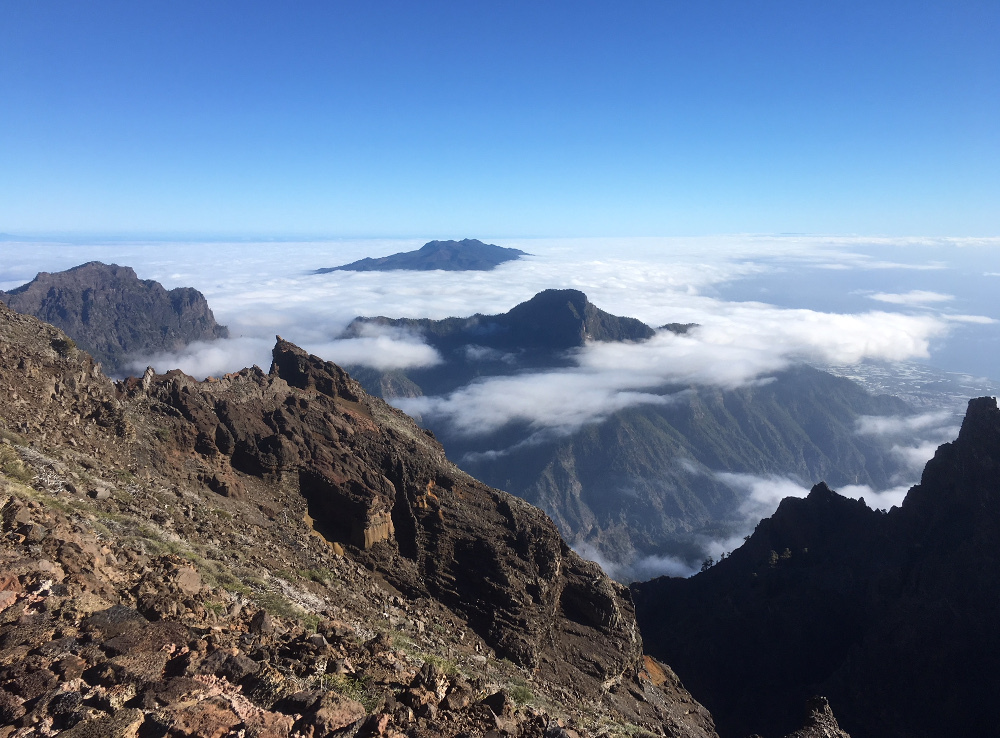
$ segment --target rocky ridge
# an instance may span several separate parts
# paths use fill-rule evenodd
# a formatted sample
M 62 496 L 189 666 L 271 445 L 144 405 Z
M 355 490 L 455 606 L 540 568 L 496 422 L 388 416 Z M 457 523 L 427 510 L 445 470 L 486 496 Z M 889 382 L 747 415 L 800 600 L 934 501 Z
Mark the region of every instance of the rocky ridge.
M 168 291 L 155 280 L 140 280 L 130 267 L 90 262 L 62 272 L 38 274 L 31 282 L 8 292 L 0 292 L 0 301 L 18 312 L 32 315 L 61 329 L 99 362 L 110 375 L 129 374 L 134 360 L 162 352 L 177 351 L 193 341 L 208 341 L 228 337 L 228 328 L 217 324 L 204 296 L 194 288 L 176 288 Z
M 656 334 L 653 329 L 637 319 L 613 315 L 595 306 L 582 291 L 571 289 L 548 289 L 502 314 L 447 318 L 442 320 L 376 317 L 357 317 L 344 331 L 342 338 L 352 338 L 383 329 L 401 330 L 417 335 L 444 358 L 443 364 L 428 368 L 382 371 L 353 366 L 347 367 L 371 393 L 384 398 L 440 394 L 454 390 L 479 377 L 515 374 L 531 368 L 548 368 L 573 365 L 568 352 L 582 347 L 589 341 L 643 341 Z
M 176 371 L 113 383 L 57 329 L 0 307 L 0 572 L 0 737 L 41 735 L 278 736 L 527 736 L 628 735 L 715 736 L 710 717 L 666 666 L 643 654 L 628 592 L 569 550 L 543 512 L 470 478 L 448 462 L 439 444 L 401 413 L 370 396 L 343 371 L 279 339 L 270 373 L 254 368 L 200 383 Z

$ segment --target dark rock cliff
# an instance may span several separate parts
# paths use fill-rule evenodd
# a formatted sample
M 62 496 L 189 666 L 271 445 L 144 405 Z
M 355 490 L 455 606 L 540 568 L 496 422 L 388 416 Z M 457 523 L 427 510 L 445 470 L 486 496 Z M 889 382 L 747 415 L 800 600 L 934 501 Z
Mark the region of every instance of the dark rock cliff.
M 918 738 L 945 735 L 991 735 L 997 731 L 993 704 L 1000 691 L 1000 634 L 994 626 L 1000 616 L 1000 418 L 995 398 L 972 399 L 958 439 L 940 447 L 901 506 L 885 513 L 838 495 L 821 483 L 804 499 L 785 499 L 772 517 L 761 522 L 747 543 L 713 568 L 688 580 L 660 579 L 633 586 L 638 618 L 649 650 L 669 662 L 712 711 L 723 735 L 784 732 L 797 722 L 792 708 L 813 693 L 827 695 L 843 726 L 856 737 Z
M 160 352 L 179 350 L 189 343 L 229 337 L 227 328 L 217 324 L 204 296 L 194 288 L 178 288 L 168 291 L 154 280 L 140 280 L 130 267 L 90 262 L 62 272 L 38 274 L 31 282 L 5 293 L 0 292 L 0 300 L 17 312 L 32 315 L 61 329 L 103 365 L 106 372 L 113 375 L 128 374 L 132 361 Z

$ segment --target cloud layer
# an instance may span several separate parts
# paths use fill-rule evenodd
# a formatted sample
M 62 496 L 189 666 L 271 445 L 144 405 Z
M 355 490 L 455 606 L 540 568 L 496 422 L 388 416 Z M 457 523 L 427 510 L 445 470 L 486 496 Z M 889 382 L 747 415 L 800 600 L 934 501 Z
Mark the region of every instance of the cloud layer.
M 886 303 L 902 305 L 915 305 L 920 306 L 934 303 L 947 302 L 955 299 L 953 295 L 924 290 L 914 290 L 904 293 L 894 293 L 878 292 L 870 295 L 870 299 Z
M 511 422 L 525 422 L 533 429 L 554 428 L 566 433 L 631 405 L 668 403 L 672 399 L 661 388 L 705 385 L 732 388 L 752 382 L 799 361 L 848 364 L 865 359 L 899 360 L 928 355 L 929 340 L 946 332 L 946 323 L 934 317 L 878 312 L 856 315 L 842 315 L 803 310 L 782 310 L 758 303 L 742 303 L 717 312 L 711 325 L 704 325 L 680 336 L 665 330 L 643 343 L 592 343 L 575 354 L 576 368 L 492 378 L 473 383 L 444 397 L 399 398 L 394 402 L 404 411 L 445 422 L 459 433 L 474 435 L 492 432 Z

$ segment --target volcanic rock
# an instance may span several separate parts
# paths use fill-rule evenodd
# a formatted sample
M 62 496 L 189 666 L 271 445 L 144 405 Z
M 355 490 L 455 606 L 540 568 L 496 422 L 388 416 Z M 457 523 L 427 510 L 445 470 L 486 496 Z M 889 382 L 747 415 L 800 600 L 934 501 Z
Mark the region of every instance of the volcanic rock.
M 60 353 L 71 353 L 77 346 L 91 354 L 111 375 L 130 373 L 134 361 L 162 352 L 177 351 L 193 341 L 207 341 L 228 337 L 228 328 L 217 324 L 204 296 L 194 288 L 176 288 L 168 291 L 156 281 L 139 279 L 130 267 L 90 262 L 62 272 L 38 274 L 31 282 L 8 292 L 0 292 L 0 300 L 15 311 L 32 315 L 61 329 L 72 339 L 53 346 Z
M 762 521 L 746 544 L 712 568 L 687 580 L 663 578 L 632 586 L 639 620 L 650 652 L 669 661 L 712 711 L 724 735 L 788 732 L 798 721 L 791 708 L 814 694 L 825 694 L 844 728 L 854 735 L 916 738 L 945 735 L 986 735 L 995 732 L 996 721 L 990 695 L 1000 694 L 1000 635 L 992 625 L 1000 616 L 1000 413 L 995 398 L 972 399 L 958 439 L 939 448 L 900 507 L 885 512 L 869 509 L 863 501 L 845 498 L 818 483 L 805 499 L 785 499 L 771 518 Z
M 176 371 L 111 383 L 85 352 L 61 353 L 52 346 L 64 333 L 0 306 L 0 431 L 11 454 L 0 461 L 0 571 L 8 579 L 0 619 L 0 706 L 20 738 L 66 730 L 72 735 L 323 735 L 332 730 L 454 738 L 502 729 L 516 735 L 540 737 L 559 724 L 587 736 L 587 727 L 628 723 L 654 734 L 708 738 L 716 735 L 708 713 L 677 683 L 656 683 L 648 675 L 628 592 L 570 551 L 542 511 L 466 476 L 447 461 L 440 446 L 402 413 L 369 395 L 343 371 L 279 339 L 270 373 L 251 369 L 203 383 Z M 471 696 L 505 690 L 520 698 L 502 718 Z M 116 490 L 104 500 L 69 494 L 64 483 L 70 480 Z M 434 696 L 419 714 L 402 703 L 414 683 Z M 36 525 L 48 531 L 37 543 L 26 539 Z M 234 494 L 222 495 L 215 480 L 224 480 Z

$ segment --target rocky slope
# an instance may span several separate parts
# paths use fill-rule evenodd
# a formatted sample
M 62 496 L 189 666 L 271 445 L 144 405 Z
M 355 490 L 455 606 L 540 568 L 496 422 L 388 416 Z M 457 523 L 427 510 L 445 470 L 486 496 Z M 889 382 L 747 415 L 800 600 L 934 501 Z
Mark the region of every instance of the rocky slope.
M 429 242 L 419 249 L 411 252 L 402 252 L 383 257 L 374 258 L 368 257 L 352 263 L 335 267 L 317 269 L 314 273 L 321 274 L 339 270 L 356 271 L 429 270 L 465 271 L 469 270 L 488 271 L 507 261 L 515 260 L 527 253 L 517 249 L 503 247 L 484 243 L 476 239 L 464 239 L 460 241 L 450 240 L 443 241 L 437 240 Z
M 536 434 L 534 429 L 513 423 L 494 433 L 473 435 L 457 432 L 446 421 L 427 414 L 422 421 L 443 443 L 450 457 L 469 473 L 547 510 L 571 544 L 595 550 L 625 578 L 642 573 L 634 564 L 646 557 L 666 555 L 700 563 L 707 556 L 706 541 L 743 534 L 747 491 L 719 473 L 785 476 L 805 483 L 824 477 L 834 484 L 867 484 L 878 489 L 892 486 L 905 465 L 889 446 L 856 434 L 856 422 L 861 415 L 907 415 L 913 410 L 897 398 L 871 395 L 851 381 L 803 366 L 774 374 L 772 382 L 725 391 L 708 387 L 663 387 L 656 391 L 676 396 L 671 403 L 631 407 L 569 434 Z M 347 336 L 360 335 L 376 326 L 412 331 L 437 350 L 444 361 L 431 367 L 383 372 L 361 367 L 348 367 L 370 392 L 391 398 L 446 394 L 482 378 L 574 366 L 571 351 L 590 341 L 644 341 L 656 332 L 642 322 L 601 311 L 578 290 L 547 290 L 504 314 L 440 320 L 360 318 L 349 326 Z M 693 326 L 672 324 L 660 329 L 684 334 Z
M 478 482 L 448 463 L 440 446 L 406 416 L 365 393 L 345 372 L 279 339 L 270 374 L 254 368 L 201 384 L 177 371 L 114 384 L 59 331 L 0 306 L 0 726 L 0 736 L 165 736 L 434 736 L 715 735 L 710 716 L 684 689 L 669 668 L 644 655 L 628 592 L 570 551 L 544 513 Z
M 130 267 L 91 262 L 62 272 L 38 274 L 31 282 L 8 292 L 0 292 L 0 300 L 15 311 L 31 315 L 58 327 L 103 365 L 105 372 L 114 375 L 130 374 L 132 361 L 160 352 L 175 351 L 194 341 L 206 341 L 228 337 L 228 328 L 217 324 L 204 296 L 194 288 L 178 288 L 168 291 L 154 280 L 140 280 Z
M 958 439 L 940 447 L 901 506 L 883 514 L 818 484 L 806 499 L 785 499 L 772 517 L 761 522 L 747 543 L 713 568 L 688 580 L 662 579 L 633 586 L 638 617 L 649 650 L 673 664 L 682 678 L 713 712 L 723 735 L 787 730 L 797 719 L 790 707 L 811 693 L 826 694 L 842 723 L 856 737 L 919 738 L 944 735 L 990 735 L 996 733 L 995 698 L 1000 692 L 1000 635 L 993 625 L 1000 616 L 1000 417 L 995 398 L 972 399 Z

